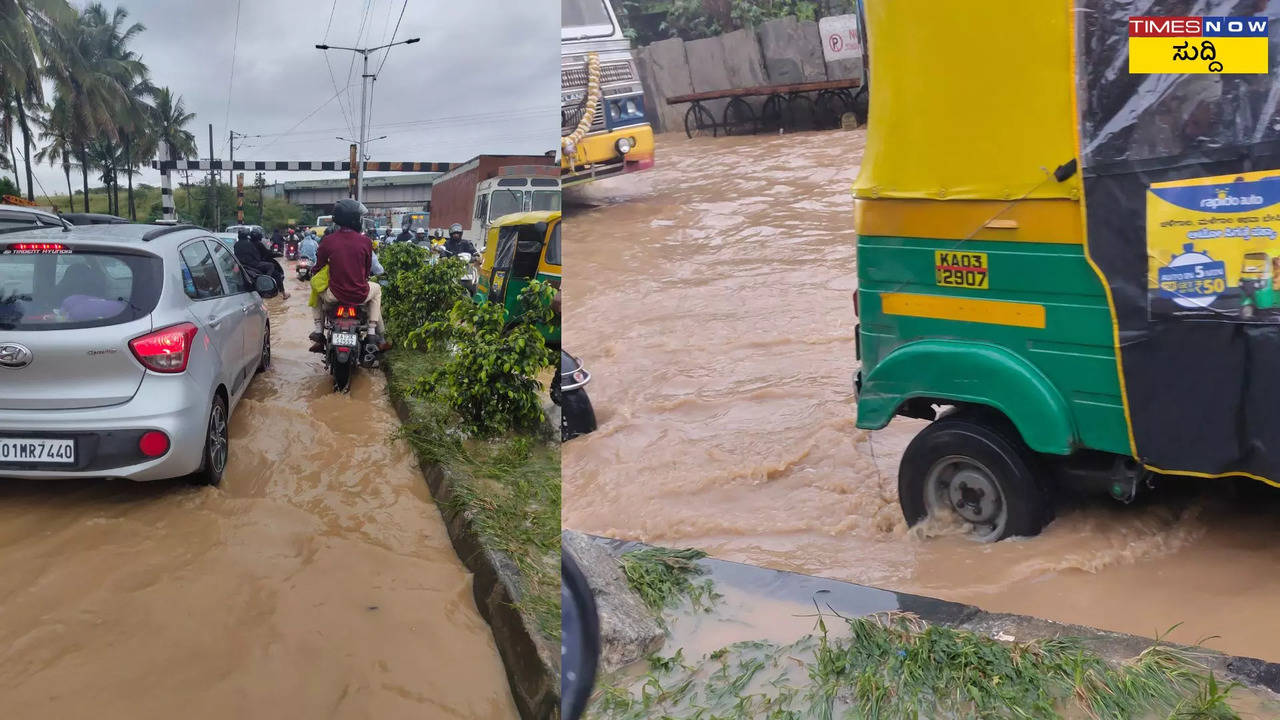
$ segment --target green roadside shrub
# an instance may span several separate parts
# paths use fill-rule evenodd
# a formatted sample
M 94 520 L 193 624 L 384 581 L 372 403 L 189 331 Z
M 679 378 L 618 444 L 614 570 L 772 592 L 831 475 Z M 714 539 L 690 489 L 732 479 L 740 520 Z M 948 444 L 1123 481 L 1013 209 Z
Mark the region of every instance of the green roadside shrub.
M 406 346 L 446 352 L 448 358 L 432 374 L 416 383 L 408 392 L 421 397 L 434 396 L 458 413 L 466 429 L 475 435 L 494 436 L 513 429 L 531 430 L 540 426 L 543 420 L 540 398 L 543 388 L 536 376 L 556 361 L 556 354 L 548 348 L 536 325 L 550 323 L 553 317 L 549 302 L 554 291 L 547 283 L 533 281 L 520 295 L 525 312 L 511 324 L 506 323 L 503 306 L 495 303 L 476 303 L 468 299 L 460 300 L 453 305 L 446 319 L 426 323 L 409 333 L 406 339 Z

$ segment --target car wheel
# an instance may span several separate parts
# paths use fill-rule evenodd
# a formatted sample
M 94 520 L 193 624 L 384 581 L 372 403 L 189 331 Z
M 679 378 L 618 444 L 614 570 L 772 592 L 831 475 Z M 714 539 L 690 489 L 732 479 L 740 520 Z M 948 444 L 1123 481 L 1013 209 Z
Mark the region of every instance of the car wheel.
M 993 542 L 1012 536 L 1035 536 L 1051 519 L 1051 498 L 1040 480 L 1041 468 L 1035 453 L 1028 448 L 1013 427 L 1002 419 L 975 413 L 959 413 L 935 421 L 919 433 L 906 448 L 899 469 L 899 500 L 907 524 L 913 526 L 932 515 L 955 514 L 970 526 L 969 537 L 980 542 Z
M 215 486 L 221 483 L 229 456 L 228 408 L 226 400 L 219 395 L 215 395 L 210 413 L 205 439 L 201 466 L 192 477 L 193 484 Z
M 271 362 L 271 331 L 269 323 L 264 334 L 263 344 L 260 357 L 260 363 L 255 372 L 260 373 L 270 370 Z
M 579 389 L 560 393 L 561 419 L 562 442 L 594 431 L 597 427 L 597 423 L 589 397 L 585 390 Z

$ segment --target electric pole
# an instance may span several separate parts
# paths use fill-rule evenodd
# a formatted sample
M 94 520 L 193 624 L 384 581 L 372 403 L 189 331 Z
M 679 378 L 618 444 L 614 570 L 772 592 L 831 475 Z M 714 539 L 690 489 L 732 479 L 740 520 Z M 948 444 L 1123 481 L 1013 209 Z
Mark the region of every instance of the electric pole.
M 215 207 L 216 185 L 215 186 L 216 178 L 215 171 L 213 170 L 214 152 L 212 122 L 208 126 L 210 155 L 209 158 L 210 162 L 209 179 L 209 188 L 207 195 L 206 212 Z M 208 218 L 213 219 L 213 214 L 210 214 Z
M 357 153 L 356 184 L 356 199 L 362 201 L 363 195 L 363 183 L 365 148 L 367 129 L 367 94 L 369 81 L 377 78 L 369 72 L 368 63 L 369 55 L 374 52 L 402 44 L 412 44 L 418 42 L 421 38 L 411 38 L 406 40 L 370 48 L 360 48 L 333 46 L 321 44 L 316 45 L 316 49 L 327 50 L 332 49 L 356 52 L 363 56 L 362 88 L 360 115 L 360 127 Z
M 255 184 L 258 189 L 258 205 L 259 213 L 258 224 L 264 226 L 264 203 L 265 181 L 264 173 L 258 172 L 255 177 Z

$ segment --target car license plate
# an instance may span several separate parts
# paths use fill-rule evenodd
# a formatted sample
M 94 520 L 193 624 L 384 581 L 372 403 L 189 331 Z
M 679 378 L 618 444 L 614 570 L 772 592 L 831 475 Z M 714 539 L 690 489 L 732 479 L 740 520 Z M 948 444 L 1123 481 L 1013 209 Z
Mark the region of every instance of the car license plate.
M 50 439 L 0 438 L 0 463 L 28 463 L 73 464 L 76 460 L 75 441 L 70 439 Z
M 334 346 L 345 347 L 356 347 L 358 344 L 358 338 L 356 334 L 352 333 L 333 333 L 331 342 Z

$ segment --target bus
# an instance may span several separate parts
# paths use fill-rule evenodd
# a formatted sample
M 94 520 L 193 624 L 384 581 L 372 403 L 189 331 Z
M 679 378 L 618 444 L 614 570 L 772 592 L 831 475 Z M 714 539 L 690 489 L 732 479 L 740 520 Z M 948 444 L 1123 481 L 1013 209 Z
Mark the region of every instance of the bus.
M 654 165 L 653 131 L 646 118 L 646 100 L 628 40 L 623 33 L 610 0 L 563 0 L 562 5 L 562 128 L 561 178 L 565 187 L 601 178 L 647 169 Z M 593 96 L 588 84 L 593 62 L 598 64 L 599 91 Z M 583 122 L 589 106 L 594 109 L 590 124 Z

